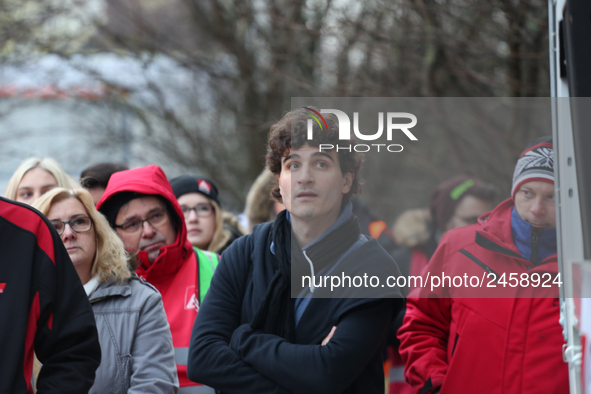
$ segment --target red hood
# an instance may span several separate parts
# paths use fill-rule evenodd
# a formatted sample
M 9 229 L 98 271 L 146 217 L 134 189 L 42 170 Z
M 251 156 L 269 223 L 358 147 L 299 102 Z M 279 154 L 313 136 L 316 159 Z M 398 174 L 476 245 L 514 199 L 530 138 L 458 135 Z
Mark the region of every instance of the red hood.
M 156 195 L 165 198 L 173 208 L 178 219 L 181 224 L 181 229 L 177 228 L 177 236 L 175 242 L 160 249 L 160 254 L 153 264 L 149 263 L 147 252 L 143 251 L 137 252 L 141 264 L 136 273 L 143 276 L 148 280 L 155 280 L 159 277 L 174 273 L 193 255 L 191 243 L 187 240 L 187 231 L 184 216 L 165 174 L 159 166 L 151 165 L 144 167 L 113 173 L 104 194 L 96 206 L 98 210 L 111 198 L 116 194 L 122 192 L 135 192 L 150 195 Z

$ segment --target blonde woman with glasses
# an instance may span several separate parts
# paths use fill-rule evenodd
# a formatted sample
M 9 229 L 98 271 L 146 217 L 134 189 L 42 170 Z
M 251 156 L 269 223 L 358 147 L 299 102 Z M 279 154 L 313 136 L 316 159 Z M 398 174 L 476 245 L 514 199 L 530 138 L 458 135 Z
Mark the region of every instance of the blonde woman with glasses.
M 96 373 L 96 380 L 89 393 L 178 393 L 178 382 L 171 334 L 159 291 L 132 274 L 128 266 L 128 256 L 124 250 L 123 243 L 111 229 L 105 217 L 95 209 L 91 195 L 85 189 L 74 189 L 54 188 L 32 205 L 46 215 L 59 234 L 83 284 L 95 315 L 102 354 L 102 361 Z

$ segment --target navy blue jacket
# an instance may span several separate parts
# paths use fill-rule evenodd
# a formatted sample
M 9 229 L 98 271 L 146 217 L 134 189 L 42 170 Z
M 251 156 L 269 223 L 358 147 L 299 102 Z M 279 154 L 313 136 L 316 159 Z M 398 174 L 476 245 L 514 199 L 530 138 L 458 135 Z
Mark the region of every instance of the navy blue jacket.
M 296 338 L 293 344 L 280 337 L 252 330 L 249 325 L 258 309 L 269 284 L 275 273 L 271 263 L 273 256 L 269 247 L 268 238 L 271 222 L 254 227 L 253 233 L 237 240 L 225 251 L 211 283 L 210 289 L 202 304 L 193 328 L 187 369 L 190 379 L 215 388 L 224 393 L 360 393 L 367 394 L 384 392 L 382 349 L 392 318 L 402 306 L 402 299 L 312 298 L 296 328 Z M 373 238 L 345 257 L 344 261 L 387 261 L 392 270 L 391 275 L 398 275 L 396 264 Z M 334 326 L 339 326 L 327 346 L 319 346 Z

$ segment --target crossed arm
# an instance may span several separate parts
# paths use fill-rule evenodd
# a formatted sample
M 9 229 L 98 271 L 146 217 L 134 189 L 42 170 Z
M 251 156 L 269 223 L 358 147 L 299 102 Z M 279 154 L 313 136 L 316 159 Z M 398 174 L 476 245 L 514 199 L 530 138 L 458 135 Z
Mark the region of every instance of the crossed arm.
M 350 385 L 380 349 L 385 339 L 395 304 L 392 300 L 377 300 L 351 310 L 342 317 L 333 336 L 324 347 L 321 343 L 313 344 L 293 344 L 280 337 L 254 330 L 247 324 L 241 324 L 242 302 L 246 285 L 242 283 L 248 272 L 248 267 L 234 269 L 229 263 L 239 248 L 233 248 L 225 252 L 211 283 L 211 287 L 200 309 L 193 330 L 189 353 L 188 374 L 190 379 L 218 389 L 225 393 L 245 392 L 272 393 L 323 393 L 342 392 Z M 328 326 L 325 335 L 332 331 Z
M 254 330 L 247 324 L 241 325 L 232 336 L 231 347 L 242 359 L 250 364 L 261 374 L 274 381 L 279 382 L 291 392 L 298 393 L 340 393 L 350 386 L 380 349 L 384 342 L 391 319 L 394 303 L 390 300 L 377 300 L 376 302 L 356 308 L 343 316 L 334 334 L 324 347 L 322 344 L 293 344 L 280 337 Z
M 237 247 L 226 251 L 211 282 L 210 288 L 201 306 L 194 325 L 190 344 L 187 368 L 188 377 L 193 381 L 201 383 L 217 389 L 225 393 L 241 393 L 246 391 L 261 393 L 287 393 L 288 391 L 270 379 L 264 376 L 239 356 L 229 345 L 233 332 L 240 324 L 242 301 L 248 269 L 237 272 L 228 266 L 229 257 L 228 252 L 236 251 Z

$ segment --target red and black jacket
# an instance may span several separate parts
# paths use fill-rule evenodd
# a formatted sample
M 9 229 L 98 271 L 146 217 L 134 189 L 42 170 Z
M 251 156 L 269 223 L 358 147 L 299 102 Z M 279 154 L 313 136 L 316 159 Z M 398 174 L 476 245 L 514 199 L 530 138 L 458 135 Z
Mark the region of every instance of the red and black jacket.
M 93 313 L 79 278 L 59 236 L 44 216 L 32 208 L 0 197 L 0 370 L 0 394 L 32 393 L 31 378 L 34 352 L 43 365 L 37 381 L 38 393 L 87 393 L 94 381 L 95 371 L 100 363 L 100 347 Z

